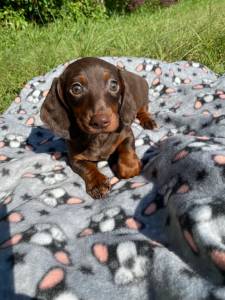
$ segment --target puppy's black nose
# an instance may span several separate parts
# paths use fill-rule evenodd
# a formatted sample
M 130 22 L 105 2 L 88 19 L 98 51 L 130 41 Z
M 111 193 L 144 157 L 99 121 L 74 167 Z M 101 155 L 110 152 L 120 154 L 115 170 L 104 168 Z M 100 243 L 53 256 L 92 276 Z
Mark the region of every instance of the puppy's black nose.
M 107 125 L 108 127 L 111 121 L 110 116 L 109 116 L 105 114 L 96 114 L 91 118 L 90 125 L 93 127 L 97 129 L 103 129 L 107 127 Z

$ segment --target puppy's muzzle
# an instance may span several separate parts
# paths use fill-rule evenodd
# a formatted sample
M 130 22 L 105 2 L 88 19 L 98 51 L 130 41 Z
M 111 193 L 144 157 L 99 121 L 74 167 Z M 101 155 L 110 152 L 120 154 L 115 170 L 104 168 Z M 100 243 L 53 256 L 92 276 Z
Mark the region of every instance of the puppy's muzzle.
M 109 115 L 105 114 L 95 114 L 91 119 L 89 124 L 91 124 L 89 125 L 95 129 L 104 129 L 110 125 L 111 123 L 111 117 Z

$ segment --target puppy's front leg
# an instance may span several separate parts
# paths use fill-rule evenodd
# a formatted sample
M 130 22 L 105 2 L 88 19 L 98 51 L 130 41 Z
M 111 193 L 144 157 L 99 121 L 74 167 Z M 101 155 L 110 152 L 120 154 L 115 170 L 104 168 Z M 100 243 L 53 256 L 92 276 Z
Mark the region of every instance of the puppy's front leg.
M 78 160 L 70 158 L 70 164 L 73 171 L 77 173 L 82 177 L 85 182 L 86 186 L 86 190 L 89 195 L 95 199 L 103 198 L 110 191 L 111 187 L 109 179 L 104 175 L 99 172 L 97 168 L 97 164 L 94 162 L 82 160 Z
M 158 127 L 155 121 L 152 117 L 148 110 L 148 104 L 146 104 L 142 106 L 137 113 L 137 118 L 139 119 L 140 123 L 141 126 L 145 129 L 150 129 L 158 128 Z
M 125 179 L 133 177 L 139 175 L 141 170 L 141 163 L 137 156 L 137 155 L 135 151 L 134 138 L 132 130 L 130 129 L 128 133 L 128 135 L 118 147 L 116 151 L 117 151 L 118 155 L 117 172 L 119 177 L 121 178 L 125 178 Z

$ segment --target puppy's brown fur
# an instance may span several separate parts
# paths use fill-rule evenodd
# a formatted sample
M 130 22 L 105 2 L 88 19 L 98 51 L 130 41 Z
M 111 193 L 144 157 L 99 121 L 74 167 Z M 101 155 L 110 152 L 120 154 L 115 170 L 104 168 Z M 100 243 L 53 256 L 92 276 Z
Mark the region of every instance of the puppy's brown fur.
M 72 169 L 85 180 L 87 192 L 94 198 L 100 198 L 106 195 L 110 189 L 110 183 L 108 178 L 99 172 L 96 166 L 97 162 L 101 160 L 108 160 L 114 166 L 114 170 L 119 178 L 129 178 L 138 175 L 141 169 L 141 164 L 135 152 L 134 141 L 134 137 L 130 126 L 136 117 L 140 120 L 140 124 L 145 128 L 152 129 L 157 126 L 148 111 L 148 84 L 143 78 L 125 70 L 120 70 L 113 65 L 97 58 L 86 57 L 76 61 L 68 66 L 60 77 L 54 79 L 50 90 L 45 100 L 41 109 L 41 119 L 58 135 L 66 139 L 69 151 L 69 159 Z

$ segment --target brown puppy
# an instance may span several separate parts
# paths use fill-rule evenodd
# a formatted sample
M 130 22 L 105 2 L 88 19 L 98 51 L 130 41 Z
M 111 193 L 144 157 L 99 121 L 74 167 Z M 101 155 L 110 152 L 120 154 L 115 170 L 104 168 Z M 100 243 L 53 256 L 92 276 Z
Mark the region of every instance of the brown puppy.
M 141 164 L 135 152 L 134 141 L 134 137 L 130 126 L 136 117 L 140 120 L 140 124 L 147 129 L 152 129 L 157 126 L 148 111 L 148 84 L 143 78 L 134 74 L 124 70 L 120 70 L 113 65 L 97 58 L 87 57 L 76 61 L 70 64 L 59 78 L 54 79 L 50 90 L 45 100 L 41 109 L 41 118 L 52 130 L 56 134 L 66 139 L 69 151 L 69 159 L 71 168 L 83 178 L 86 184 L 86 191 L 94 198 L 100 198 L 105 196 L 110 190 L 110 183 L 108 178 L 99 172 L 96 165 L 99 160 L 108 160 L 116 174 L 120 178 L 129 178 L 138 175 L 141 169 Z

